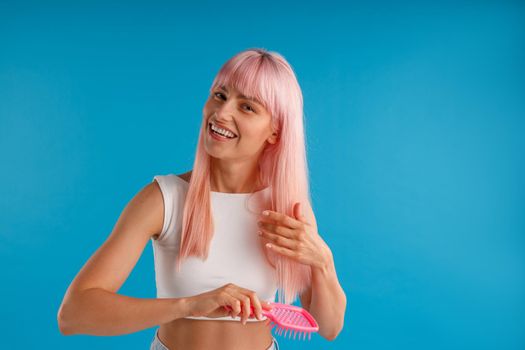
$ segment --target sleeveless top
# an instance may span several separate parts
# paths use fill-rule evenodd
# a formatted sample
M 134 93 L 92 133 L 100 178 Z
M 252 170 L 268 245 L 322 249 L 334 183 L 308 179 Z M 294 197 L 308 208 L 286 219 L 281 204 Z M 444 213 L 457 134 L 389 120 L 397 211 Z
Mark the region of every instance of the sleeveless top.
M 277 272 L 266 257 L 260 238 L 257 234 L 258 229 L 257 220 L 269 198 L 269 187 L 252 193 L 236 193 L 210 192 L 212 212 L 215 229 L 213 235 L 207 260 L 191 256 L 182 261 L 180 272 L 176 272 L 175 259 L 179 252 L 182 223 L 182 216 L 184 201 L 190 184 L 175 174 L 153 176 L 153 181 L 157 181 L 162 193 L 164 204 L 164 218 L 162 231 L 157 238 L 151 237 L 153 249 L 157 298 L 176 298 L 194 296 L 232 283 L 255 292 L 260 300 L 274 302 L 277 290 Z M 215 318 L 187 316 L 188 319 L 199 319 L 241 321 L 239 315 L 234 318 L 228 316 Z M 247 323 L 258 321 L 256 317 L 247 319 Z

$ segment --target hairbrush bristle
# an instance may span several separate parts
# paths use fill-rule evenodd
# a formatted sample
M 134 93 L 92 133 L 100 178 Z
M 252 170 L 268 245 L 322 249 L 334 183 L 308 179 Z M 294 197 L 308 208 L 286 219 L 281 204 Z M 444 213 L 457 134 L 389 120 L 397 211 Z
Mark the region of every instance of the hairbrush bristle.
M 319 327 L 315 319 L 308 312 L 308 311 L 299 307 L 291 305 L 276 303 L 269 303 L 273 306 L 270 311 L 263 311 L 263 314 L 268 317 L 269 320 L 266 324 L 270 326 L 270 330 L 274 330 L 275 334 L 287 337 L 296 339 L 297 335 L 299 339 L 305 340 L 307 332 L 309 341 L 311 338 L 311 333 L 318 331 Z

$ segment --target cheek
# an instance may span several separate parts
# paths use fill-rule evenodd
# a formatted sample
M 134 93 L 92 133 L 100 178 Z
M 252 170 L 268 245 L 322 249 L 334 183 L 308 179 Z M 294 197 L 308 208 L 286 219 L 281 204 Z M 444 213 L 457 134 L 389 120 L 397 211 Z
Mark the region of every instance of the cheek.
M 204 105 L 203 112 L 206 118 L 208 118 L 210 116 L 211 110 L 210 105 L 211 104 L 207 103 Z
M 242 128 L 244 129 L 239 128 L 239 131 L 241 135 L 241 139 L 246 143 L 254 144 L 258 145 L 264 142 L 265 138 L 265 132 L 262 128 L 258 128 L 258 129 L 251 127 L 253 128 Z
M 213 101 L 208 100 L 204 105 L 203 110 L 203 112 L 206 117 L 210 117 L 211 115 L 212 112 L 213 114 L 214 106 Z
M 240 132 L 244 135 L 249 137 L 254 140 L 261 140 L 265 139 L 266 135 L 268 135 L 268 129 L 265 124 L 258 120 L 252 120 L 251 122 L 243 123 L 237 123 Z

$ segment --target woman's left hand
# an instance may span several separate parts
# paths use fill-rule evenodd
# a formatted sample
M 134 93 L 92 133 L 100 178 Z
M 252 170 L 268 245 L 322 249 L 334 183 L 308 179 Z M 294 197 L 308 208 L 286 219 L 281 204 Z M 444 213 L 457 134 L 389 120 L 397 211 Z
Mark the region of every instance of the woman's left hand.
M 300 203 L 298 202 L 294 204 L 293 211 L 295 218 L 286 215 L 275 211 L 266 210 L 270 215 L 260 215 L 258 223 L 261 237 L 271 241 L 265 245 L 268 249 L 297 261 L 303 264 L 321 268 L 327 265 L 331 255 L 331 252 L 329 248 L 319 235 L 317 231 L 301 212 Z

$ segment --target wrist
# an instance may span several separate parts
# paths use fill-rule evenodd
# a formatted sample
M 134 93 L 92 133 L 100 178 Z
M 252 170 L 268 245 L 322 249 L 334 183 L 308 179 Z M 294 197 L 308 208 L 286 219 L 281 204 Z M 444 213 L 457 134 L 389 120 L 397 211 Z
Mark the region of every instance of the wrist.
M 172 314 L 174 315 L 174 319 L 183 318 L 189 316 L 191 316 L 191 302 L 190 297 L 183 297 L 181 298 L 173 298 L 172 301 Z
M 323 257 L 318 265 L 313 266 L 312 269 L 314 273 L 318 274 L 327 275 L 329 272 L 333 267 L 334 263 L 332 254 L 330 250 L 329 249 L 324 252 Z

